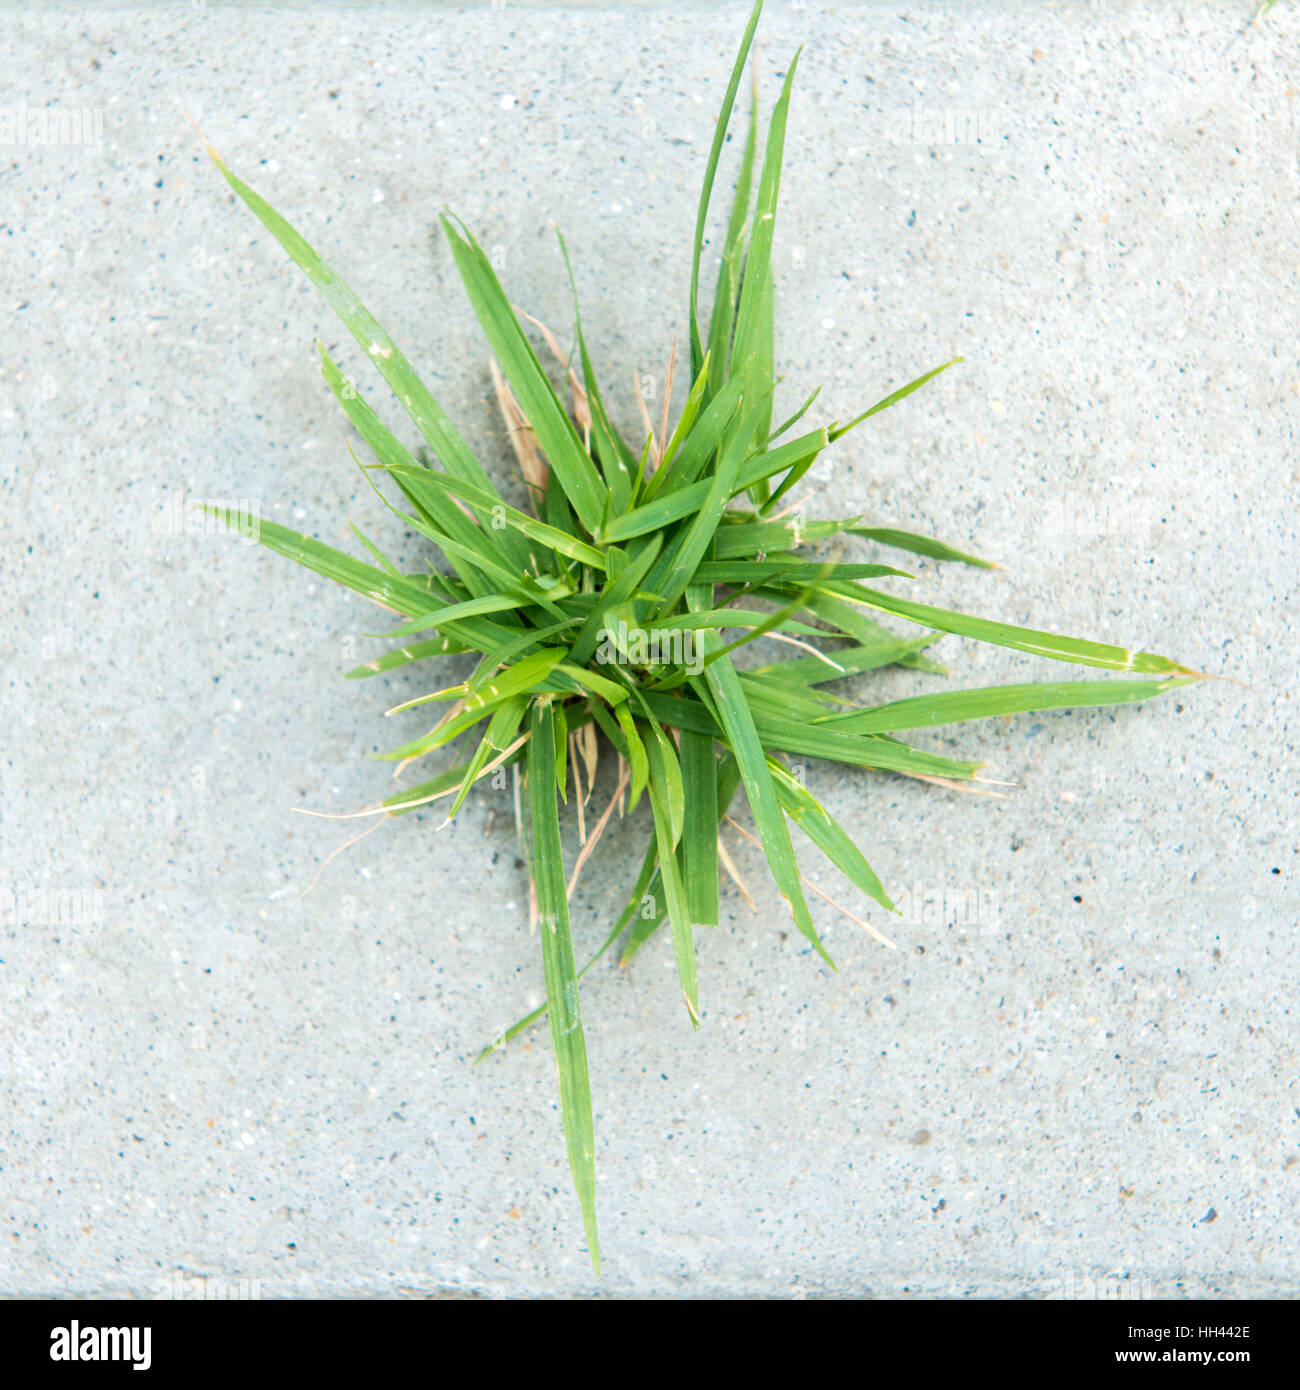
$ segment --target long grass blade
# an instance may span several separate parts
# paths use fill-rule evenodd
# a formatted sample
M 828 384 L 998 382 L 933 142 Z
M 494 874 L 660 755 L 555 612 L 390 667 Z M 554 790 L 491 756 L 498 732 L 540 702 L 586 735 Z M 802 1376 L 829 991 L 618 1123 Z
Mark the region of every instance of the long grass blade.
M 484 332 L 566 496 L 589 533 L 598 534 L 604 516 L 609 493 L 544 372 L 485 253 L 465 227 L 443 213 L 442 223 L 463 283 Z
M 698 308 L 700 264 L 709 204 L 718 163 L 725 140 L 737 92 L 761 12 L 763 0 L 757 0 L 749 18 L 724 96 L 704 174 L 694 233 L 689 308 L 692 380 L 698 375 L 704 362 L 704 349 L 698 322 Z
M 1197 682 L 1199 677 L 1189 676 L 1155 680 L 1100 680 L 1013 685 L 940 693 L 910 698 L 869 709 L 822 716 L 825 726 L 838 731 L 860 733 L 894 732 L 986 718 L 1053 709 L 1108 706 L 1140 702 Z
M 208 153 L 234 192 L 258 218 L 313 283 L 382 374 L 447 472 L 495 496 L 496 488 L 441 407 L 421 381 L 411 365 L 371 313 L 339 275 L 286 219 L 229 169 L 211 145 L 207 146 Z
M 790 906 L 797 927 L 831 968 L 835 966 L 818 936 L 803 894 L 799 873 L 784 816 L 779 805 L 759 734 L 731 659 L 724 656 L 708 665 L 704 674 L 740 773 L 777 888 Z M 717 640 L 707 633 L 702 640 L 707 644 Z
M 581 1206 L 588 1247 L 595 1273 L 600 1272 L 595 1203 L 594 1123 L 586 1052 L 570 926 L 557 801 L 554 712 L 549 704 L 534 704 L 530 712 L 528 770 L 533 876 L 536 892 L 550 1025 L 559 1083 L 561 1113 L 573 1182 Z
M 1041 656 L 1074 663 L 1141 674 L 1198 675 L 1195 671 L 1164 656 L 991 621 L 898 598 L 876 590 L 855 586 L 851 592 L 844 595 L 858 602 L 932 628 Z

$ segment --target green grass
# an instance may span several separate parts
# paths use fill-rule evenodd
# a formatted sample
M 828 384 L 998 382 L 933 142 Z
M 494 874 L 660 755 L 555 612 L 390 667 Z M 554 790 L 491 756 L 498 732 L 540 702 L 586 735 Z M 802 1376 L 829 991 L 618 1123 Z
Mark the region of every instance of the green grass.
M 394 342 L 303 236 L 208 149 L 230 186 L 311 279 L 387 381 L 424 443 L 414 452 L 363 402 L 322 347 L 326 381 L 373 455 L 364 472 L 394 488 L 386 503 L 432 546 L 426 570 L 408 574 L 358 531 L 366 561 L 259 518 L 260 543 L 400 615 L 392 648 L 348 674 L 361 678 L 455 654 L 475 653 L 478 665 L 466 679 L 396 707 L 436 706 L 429 732 L 386 755 L 407 762 L 465 740 L 460 761 L 375 808 L 392 817 L 442 800 L 454 817 L 477 780 L 509 766 L 520 779 L 547 1002 L 484 1049 L 484 1056 L 549 1013 L 569 1162 L 597 1272 L 593 1112 L 579 994 L 581 978 L 622 939 L 624 962 L 667 923 L 686 1017 L 698 1027 L 703 1013 L 696 960 L 697 935 L 718 925 L 719 874 L 730 862 L 717 834 L 742 787 L 762 850 L 794 923 L 826 964 L 833 964 L 812 920 L 790 832 L 793 825 L 882 913 L 895 911 L 882 882 L 833 816 L 785 765 L 786 754 L 951 783 L 972 781 L 979 765 L 915 749 L 901 735 L 942 724 L 1036 710 L 1136 703 L 1201 678 L 1169 657 L 1016 626 L 937 608 L 865 582 L 907 580 L 907 571 L 877 563 L 834 562 L 816 554 L 819 544 L 849 535 L 908 554 L 983 567 L 989 562 L 932 538 L 851 518 L 793 519 L 779 507 L 824 449 L 954 364 L 927 369 L 845 423 L 831 421 L 786 438 L 815 403 L 815 391 L 797 415 L 773 428 L 772 253 L 788 108 L 799 55 L 791 61 L 760 151 L 756 96 L 728 219 L 712 316 L 701 326 L 698 284 L 714 179 L 762 2 L 747 24 L 708 158 L 696 224 L 690 283 L 689 380 L 676 429 L 625 439 L 611 422 L 574 301 L 577 356 L 558 391 L 474 234 L 450 213 L 441 222 L 469 300 L 499 364 L 498 397 L 532 501 L 531 511 L 511 507 Z M 927 672 L 943 671 L 923 650 L 943 632 L 1129 677 L 956 690 L 861 706 L 820 687 L 896 663 Z M 621 914 L 595 955 L 578 970 L 571 936 L 560 802 L 579 811 L 582 867 L 615 808 L 630 814 L 644 798 L 651 822 L 640 872 Z M 588 835 L 585 811 L 602 748 L 617 761 L 619 789 Z M 732 659 L 740 645 L 775 642 L 771 663 L 742 671 Z M 216 506 L 208 510 L 246 534 L 251 517 Z M 879 622 L 881 615 L 911 625 L 911 637 Z

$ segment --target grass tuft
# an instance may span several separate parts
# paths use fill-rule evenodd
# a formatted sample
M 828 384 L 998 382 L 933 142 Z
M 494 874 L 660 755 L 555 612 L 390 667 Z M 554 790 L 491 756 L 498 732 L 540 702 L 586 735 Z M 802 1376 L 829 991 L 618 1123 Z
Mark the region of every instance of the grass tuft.
M 772 246 L 796 54 L 771 115 L 760 159 L 756 91 L 709 323 L 701 325 L 698 282 L 715 175 L 762 5 L 758 0 L 744 32 L 707 162 L 695 229 L 689 299 L 689 377 L 678 422 L 670 434 L 668 409 L 637 438 L 624 439 L 613 425 L 583 333 L 568 249 L 559 243 L 573 293 L 576 359 L 564 358 L 550 331 L 534 321 L 563 370 L 570 403 L 553 386 L 520 318 L 472 231 L 449 211 L 440 220 L 466 293 L 492 349 L 496 397 L 532 504 L 528 512 L 511 506 L 389 335 L 303 236 L 207 148 L 229 185 L 321 292 L 387 382 L 424 443 L 413 452 L 376 416 L 321 347 L 323 376 L 373 455 L 365 476 L 391 486 L 390 509 L 432 545 L 427 571 L 406 574 L 359 531 L 368 561 L 233 508 L 207 508 L 229 526 L 400 616 L 388 649 L 347 674 L 359 679 L 457 653 L 479 657 L 471 676 L 389 710 L 432 704 L 439 716 L 427 733 L 386 755 L 404 766 L 463 740 L 464 756 L 452 766 L 358 814 L 393 817 L 441 800 L 454 818 L 478 779 L 511 768 L 528 860 L 548 1001 L 484 1049 L 482 1058 L 549 1014 L 567 1152 L 596 1272 L 595 1140 L 579 982 L 620 939 L 624 964 L 667 923 L 686 1014 L 694 1028 L 702 1021 L 695 939 L 718 924 L 719 872 L 727 873 L 750 899 L 719 834 L 742 787 L 759 845 L 797 929 L 832 967 L 810 915 L 790 826 L 822 852 L 864 899 L 859 912 L 896 912 L 882 882 L 844 830 L 785 762 L 814 757 L 955 787 L 975 784 L 979 765 L 913 748 L 902 735 L 933 726 L 1037 710 L 1137 703 L 1202 678 L 1171 658 L 943 610 L 864 582 L 910 578 L 890 565 L 828 561 L 817 547 L 850 536 L 907 554 L 986 568 L 998 566 L 939 540 L 890 527 L 777 509 L 826 448 L 961 360 L 940 364 L 892 390 L 845 424 L 830 422 L 785 439 L 817 399 L 773 429 Z M 891 664 L 944 672 L 923 650 L 944 632 L 1063 662 L 1122 673 L 1122 677 L 947 691 L 871 705 L 821 689 Z M 644 796 L 651 822 L 645 854 L 625 907 L 594 956 L 577 969 L 568 916 L 572 888 L 615 808 L 631 813 Z M 586 805 L 598 765 L 611 754 L 619 773 L 614 796 L 588 836 Z M 582 852 L 566 883 L 560 802 L 576 808 Z M 742 670 L 732 659 L 739 647 L 770 642 L 772 661 Z M 815 889 L 849 919 L 890 947 L 879 927 Z M 878 614 L 909 624 L 910 637 L 878 622 Z

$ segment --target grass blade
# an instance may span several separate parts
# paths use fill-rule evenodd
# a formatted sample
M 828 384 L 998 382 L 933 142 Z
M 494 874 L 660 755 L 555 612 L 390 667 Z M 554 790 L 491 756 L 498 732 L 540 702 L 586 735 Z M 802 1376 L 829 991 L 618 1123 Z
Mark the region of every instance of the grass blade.
M 853 534 L 888 546 L 942 561 L 953 561 L 988 569 L 1000 568 L 996 563 L 962 551 L 933 538 L 894 528 L 847 526 L 846 530 Z
M 241 509 L 206 503 L 201 509 L 240 534 L 255 536 L 259 543 L 299 564 L 360 593 L 383 606 L 408 616 L 414 616 L 429 609 L 430 593 L 415 583 L 401 580 L 321 542 Z M 514 637 L 513 631 L 482 618 L 470 618 L 449 624 L 443 634 L 481 651 Z
M 742 74 L 762 9 L 762 0 L 757 0 L 746 27 L 724 96 L 704 174 L 694 233 L 689 308 L 692 381 L 698 376 L 704 362 L 704 349 L 698 323 L 698 307 L 700 263 L 709 203 L 717 168 Z
M 845 597 L 938 630 L 1062 661 L 1141 674 L 1198 675 L 1195 671 L 1164 656 L 996 622 L 913 602 L 860 586 L 855 586 Z
M 411 365 L 360 299 L 292 225 L 228 168 L 210 144 L 207 151 L 229 185 L 305 273 L 378 368 L 445 469 L 458 478 L 497 496 L 495 487 L 441 407 L 421 381 Z
M 803 895 L 800 878 L 789 834 L 775 791 L 762 744 L 738 676 L 729 657 L 724 656 L 708 665 L 704 674 L 741 776 L 777 888 L 790 906 L 795 923 L 826 963 L 835 968 L 817 933 Z M 717 640 L 709 633 L 702 638 L 706 646 Z
M 696 925 L 718 926 L 719 917 L 719 870 L 717 850 L 718 801 L 717 764 L 712 737 L 684 730 L 681 734 L 681 768 L 684 791 L 685 819 L 683 834 L 683 874 L 689 919 Z
M 845 732 L 874 733 L 926 728 L 958 722 L 1053 709 L 1119 705 L 1144 701 L 1180 687 L 1196 683 L 1200 676 L 1188 676 L 1157 680 L 1104 680 L 1024 684 L 939 693 L 906 699 L 869 709 L 823 716 L 826 727 Z
M 564 492 L 589 534 L 598 534 L 609 495 L 564 408 L 550 384 L 504 292 L 487 256 L 468 230 L 443 213 L 442 223 L 468 296 L 488 340 Z
M 869 418 L 891 407 L 952 366 L 964 361 L 964 357 L 956 357 L 926 372 L 885 397 L 842 426 L 835 426 L 829 432 L 832 443 L 855 428 Z
M 660 552 L 662 540 L 657 536 L 642 546 L 636 557 L 631 559 L 612 582 L 608 584 L 585 621 L 571 649 L 571 660 L 576 664 L 586 663 L 596 650 L 606 616 L 632 599 Z
M 673 792 L 664 783 L 665 766 L 652 741 L 648 746 L 650 754 L 649 794 L 652 810 L 662 885 L 672 932 L 678 978 L 693 1026 L 699 1026 L 698 983 L 693 929 L 682 881 L 672 821 L 674 813 L 667 801 Z
M 537 898 L 549 1018 L 558 1077 L 562 1119 L 573 1182 L 580 1202 L 592 1266 L 599 1276 L 600 1264 L 595 1205 L 594 1123 L 587 1060 L 569 918 L 557 799 L 554 712 L 549 704 L 535 703 L 530 711 L 528 769 L 533 875 Z
M 858 847 L 839 824 L 803 784 L 786 769 L 773 760 L 770 765 L 777 794 L 786 813 L 846 877 L 888 911 L 898 911 Z
M 936 640 L 936 636 L 923 636 L 912 639 L 885 637 L 871 643 L 832 651 L 829 658 L 841 669 L 836 670 L 824 660 L 813 657 L 793 658 L 749 671 L 748 676 L 766 676 L 813 686 L 849 675 L 877 669 L 914 653 Z
M 431 473 L 419 464 L 361 397 L 354 384 L 347 379 L 322 345 L 318 345 L 324 378 L 350 420 L 382 465 L 393 467 L 404 464 L 418 476 L 408 483 L 402 478 L 396 478 L 400 488 L 434 533 L 446 533 L 468 547 L 475 545 L 474 524 L 450 500 L 437 495 L 431 496 L 418 484 Z M 491 590 L 491 582 L 458 556 L 451 559 L 452 568 L 472 593 L 485 593 Z
M 788 67 L 782 88 L 770 119 L 756 203 L 753 228 L 746 257 L 730 365 L 731 374 L 745 378 L 748 392 L 760 394 L 771 390 L 771 254 L 780 185 L 789 102 L 800 53 L 796 52 Z M 770 432 L 770 423 L 763 433 L 764 440 Z
M 414 472 L 416 482 L 422 481 L 467 503 L 477 512 L 483 514 L 479 519 L 497 531 L 509 527 L 555 552 L 603 572 L 604 553 L 566 532 L 551 526 L 477 489 L 448 476 L 413 467 L 397 465 L 385 467 L 387 472 L 400 479 L 410 479 Z M 535 556 L 529 556 L 534 574 L 539 574 L 541 569 Z
M 524 696 L 517 696 L 509 699 L 497 709 L 489 723 L 488 729 L 467 766 L 463 780 L 447 813 L 446 819 L 449 823 L 457 814 L 473 785 L 489 760 L 510 747 L 525 716 L 527 702 Z
M 592 436 L 610 494 L 611 511 L 616 514 L 625 510 L 631 498 L 636 457 L 609 419 L 583 332 L 573 269 L 564 239 L 557 227 L 557 234 L 570 285 L 574 309 L 575 327 L 588 402 L 592 419 Z
M 721 262 L 710 327 L 708 361 L 708 394 L 715 397 L 727 377 L 740 286 L 745 243 L 745 228 L 749 216 L 757 142 L 757 114 L 758 110 L 757 77 L 755 73 L 747 137 L 733 196 L 732 210 Z
M 446 636 L 439 637 L 401 647 L 347 672 L 344 678 L 351 679 L 364 678 L 396 669 L 413 662 L 437 656 L 464 652 L 470 649 Z

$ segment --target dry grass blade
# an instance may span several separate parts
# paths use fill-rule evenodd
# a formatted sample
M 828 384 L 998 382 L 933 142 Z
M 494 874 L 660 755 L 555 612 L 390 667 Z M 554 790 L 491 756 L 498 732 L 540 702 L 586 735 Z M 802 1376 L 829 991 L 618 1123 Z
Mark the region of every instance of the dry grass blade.
M 817 896 L 864 930 L 880 943 L 891 949 L 897 949 L 896 943 L 885 936 L 869 922 L 855 914 L 834 899 L 800 871 L 799 876 L 804 885 Z M 725 820 L 749 842 L 761 851 L 763 847 L 761 842 L 728 815 Z
M 577 756 L 577 736 L 575 731 L 568 734 L 569 754 L 569 762 L 573 772 L 575 808 L 577 813 L 579 842 L 581 847 L 587 844 L 587 836 L 585 818 L 585 806 L 587 797 L 590 793 L 590 786 L 587 790 L 587 796 L 584 796 L 581 781 L 580 765 Z
M 584 444 L 589 453 L 592 419 L 589 398 L 585 387 L 572 366 L 572 354 L 565 355 L 551 330 L 539 319 L 516 306 L 516 312 L 539 330 L 556 361 L 564 371 L 571 393 L 575 420 L 584 433 Z
M 621 800 L 627 783 L 629 773 L 625 764 L 619 782 L 605 810 L 594 828 L 591 836 L 582 847 L 578 856 L 567 887 L 567 895 L 571 899 L 581 871 L 590 857 L 604 832 L 614 810 Z
M 753 914 L 757 915 L 757 907 L 727 849 L 720 834 L 717 840 L 719 862 L 740 893 Z
M 677 340 L 674 336 L 671 348 L 666 376 L 659 442 L 657 451 L 659 456 L 657 463 L 662 460 L 663 451 L 669 438 L 668 429 L 668 424 L 674 377 L 674 371 L 677 347 Z
M 547 466 L 539 451 L 534 432 L 512 392 L 495 358 L 489 363 L 499 406 L 510 442 L 524 479 L 532 492 L 535 504 L 545 490 L 548 473 Z
M 643 434 L 648 443 L 648 455 L 647 474 L 653 474 L 660 461 L 660 451 L 644 396 L 641 380 L 637 372 L 633 370 L 632 375 L 633 389 L 643 423 Z
M 402 813 L 455 794 L 468 764 L 463 764 L 450 769 L 432 781 L 439 786 L 426 794 L 418 788 L 393 796 L 373 806 L 351 813 L 325 813 L 301 807 L 289 807 L 292 812 L 323 819 L 342 820 L 356 819 L 368 816 Z M 487 776 L 514 757 L 528 741 L 530 735 L 526 731 L 494 758 L 483 765 L 475 778 L 476 782 Z
M 580 751 L 585 765 L 587 777 L 587 792 L 586 799 L 589 799 L 594 786 L 594 782 L 599 760 L 595 721 L 580 726 L 578 733 L 580 741 Z
M 295 904 L 304 900 L 314 889 L 323 871 L 334 858 L 383 826 L 387 820 L 380 820 L 373 825 L 362 831 L 334 849 L 325 857 L 317 868 L 308 886 L 303 893 L 293 900 Z M 391 813 L 386 813 L 386 819 L 392 819 Z

